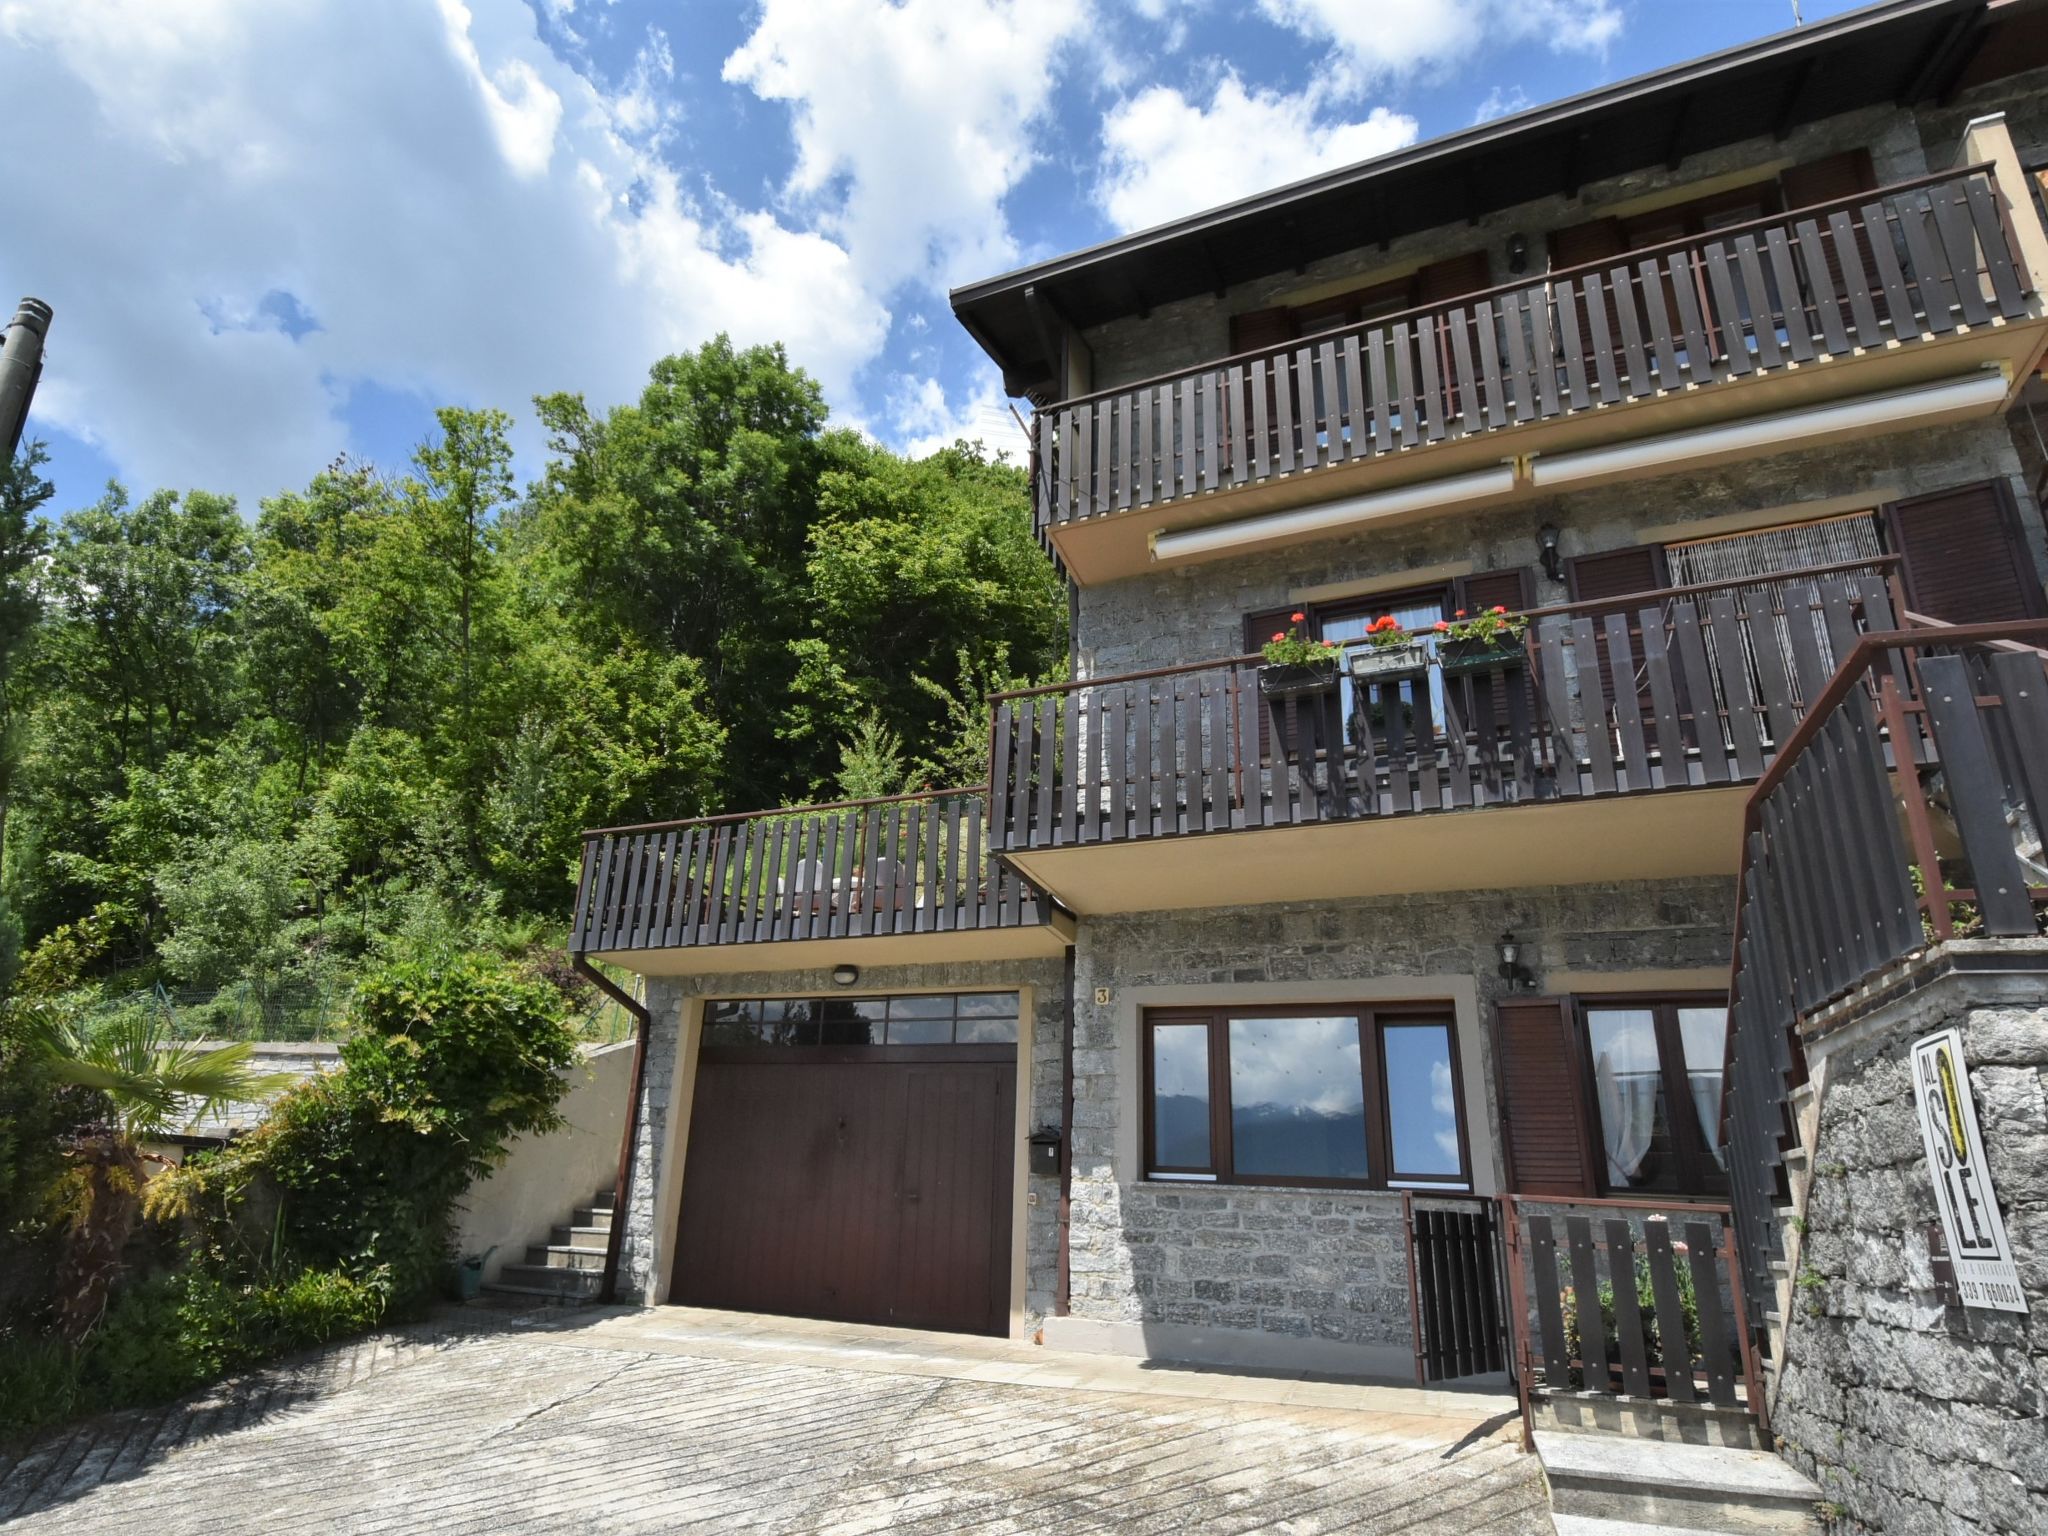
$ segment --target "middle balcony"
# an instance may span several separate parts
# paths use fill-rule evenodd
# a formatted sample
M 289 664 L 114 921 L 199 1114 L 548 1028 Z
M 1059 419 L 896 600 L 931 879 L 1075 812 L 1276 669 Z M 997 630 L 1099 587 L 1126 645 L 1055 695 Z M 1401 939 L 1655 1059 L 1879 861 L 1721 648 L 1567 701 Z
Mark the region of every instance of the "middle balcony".
M 1736 873 L 1744 798 L 1861 632 L 1896 629 L 1904 614 L 1892 556 L 1533 611 L 1519 644 L 1460 656 L 1428 639 L 1401 658 L 1355 649 L 1318 676 L 1279 676 L 1255 654 L 994 696 L 989 846 L 1028 881 L 1080 915 L 1487 887 L 1521 887 Z

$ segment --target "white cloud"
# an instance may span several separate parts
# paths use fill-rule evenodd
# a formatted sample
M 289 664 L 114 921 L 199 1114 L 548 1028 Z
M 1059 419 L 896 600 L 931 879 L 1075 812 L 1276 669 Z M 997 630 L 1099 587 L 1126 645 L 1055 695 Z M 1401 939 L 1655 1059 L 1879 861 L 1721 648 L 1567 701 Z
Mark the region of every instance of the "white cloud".
M 1104 158 L 1095 189 L 1096 202 L 1122 231 L 1144 228 L 1332 168 L 1379 156 L 1413 143 L 1419 130 L 1415 118 L 1376 106 L 1361 120 L 1324 120 L 1316 90 L 1290 95 L 1246 88 L 1234 73 L 1220 78 L 1206 107 L 1169 86 L 1155 86 L 1119 103 L 1103 119 Z
M 358 383 L 520 411 L 537 391 L 581 389 L 599 406 L 636 396 L 652 359 L 728 329 L 741 343 L 781 339 L 839 403 L 888 336 L 889 312 L 834 239 L 692 194 L 650 147 L 664 120 L 651 86 L 668 66 L 655 38 L 623 91 L 589 80 L 539 41 L 534 13 L 518 0 L 442 0 L 441 8 L 291 5 L 272 0 L 8 0 L 0 5 L 0 96 L 14 121 L 43 124 L 37 151 L 9 163 L 10 194 L 40 214 L 0 233 L 10 273 L 57 310 L 38 418 L 100 447 L 136 485 L 211 486 L 251 499 L 303 481 L 349 442 L 341 408 Z
M 1533 104 L 1519 85 L 1503 88 L 1496 85 L 1476 108 L 1473 123 L 1478 125 L 1527 110 Z
M 844 244 L 864 285 L 885 294 L 910 281 L 950 284 L 1012 265 L 1017 255 L 1000 203 L 1033 164 L 1033 127 L 1050 101 L 1059 51 L 1088 21 L 1087 0 L 907 0 L 877 7 L 869 0 L 765 0 L 755 32 L 725 61 L 724 78 L 768 99 L 790 103 L 797 156 L 784 195 Z
M 1603 52 L 1622 30 L 1623 16 L 1616 0 L 1372 0 L 1260 0 L 1260 10 L 1271 20 L 1317 42 L 1335 44 L 1350 66 L 1349 79 L 1341 82 L 1355 90 L 1375 80 L 1448 65 L 1491 45 L 1540 43 L 1555 52 Z
M 900 376 L 889 400 L 894 435 L 902 452 L 913 458 L 922 457 L 961 440 L 981 441 L 990 453 L 1006 452 L 1014 464 L 1029 464 L 1029 440 L 1013 415 L 994 368 L 983 367 L 957 407 L 936 378 Z

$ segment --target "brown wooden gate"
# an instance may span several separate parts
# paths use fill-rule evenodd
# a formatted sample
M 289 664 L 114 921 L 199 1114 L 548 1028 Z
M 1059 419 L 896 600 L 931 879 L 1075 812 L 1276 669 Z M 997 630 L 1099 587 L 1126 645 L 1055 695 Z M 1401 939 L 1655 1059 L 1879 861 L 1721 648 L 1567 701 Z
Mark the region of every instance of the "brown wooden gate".
M 1431 1196 L 1427 1205 L 1418 1205 L 1413 1194 L 1404 1197 L 1418 1384 L 1508 1371 L 1510 1354 L 1502 1295 L 1502 1253 L 1495 1201 Z
M 706 1048 L 700 1056 L 690 1125 L 671 1298 L 689 1305 L 968 1332 L 1004 1334 L 1008 1325 L 1016 1053 L 1013 1045 L 935 1047 Z

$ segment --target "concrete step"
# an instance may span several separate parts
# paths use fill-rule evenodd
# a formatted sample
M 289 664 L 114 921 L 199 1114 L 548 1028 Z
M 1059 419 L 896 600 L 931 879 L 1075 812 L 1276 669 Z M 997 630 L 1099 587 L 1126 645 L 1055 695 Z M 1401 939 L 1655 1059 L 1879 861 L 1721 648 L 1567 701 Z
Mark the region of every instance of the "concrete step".
M 568 1245 L 530 1245 L 526 1251 L 526 1265 L 578 1271 L 602 1271 L 605 1255 L 602 1249 L 591 1249 Z
M 607 1186 L 594 1193 L 591 1203 L 591 1209 L 610 1211 L 614 1204 L 615 1191 L 611 1186 Z
M 529 1305 L 536 1301 L 567 1307 L 579 1307 L 590 1304 L 596 1298 L 548 1288 L 490 1282 L 482 1285 L 481 1292 L 484 1297 L 516 1300 Z
M 1701 1536 L 1701 1528 L 1653 1524 L 1639 1521 L 1553 1514 L 1552 1519 L 1557 1536 Z M 1721 1536 L 1734 1536 L 1733 1532 Z
M 611 1211 L 607 1208 L 579 1208 L 572 1213 L 571 1225 L 607 1233 L 610 1229 Z
M 1553 1514 L 1676 1528 L 1694 1531 L 1817 1533 L 1816 1510 L 1822 1496 L 1816 1484 L 1776 1457 L 1761 1451 L 1640 1439 L 1616 1435 L 1537 1431 L 1536 1448 L 1550 1486 Z
M 530 1263 L 505 1264 L 493 1284 L 501 1288 L 517 1290 L 522 1293 L 551 1294 L 586 1298 L 595 1296 L 603 1278 L 600 1271 Z
M 558 1246 L 567 1246 L 604 1251 L 608 1245 L 609 1222 L 599 1225 L 559 1225 L 551 1229 L 550 1244 Z

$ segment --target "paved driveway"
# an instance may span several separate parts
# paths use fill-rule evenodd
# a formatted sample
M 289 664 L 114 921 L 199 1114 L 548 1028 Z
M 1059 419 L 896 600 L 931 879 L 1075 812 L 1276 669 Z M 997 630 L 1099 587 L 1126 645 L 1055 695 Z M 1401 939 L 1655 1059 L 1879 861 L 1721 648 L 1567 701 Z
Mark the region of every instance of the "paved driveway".
M 228 1532 L 500 1532 L 516 1530 L 998 1533 L 1529 1532 L 1551 1531 L 1535 1458 L 1520 1455 L 1501 1402 L 1327 1383 L 1163 1370 L 1003 1343 L 666 1309 L 464 1319 L 356 1345 L 164 1411 L 116 1416 L 0 1463 L 0 1520 L 11 1532 L 218 1536 Z

